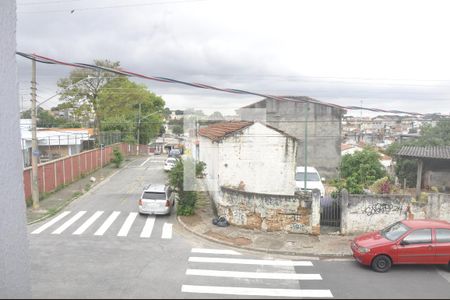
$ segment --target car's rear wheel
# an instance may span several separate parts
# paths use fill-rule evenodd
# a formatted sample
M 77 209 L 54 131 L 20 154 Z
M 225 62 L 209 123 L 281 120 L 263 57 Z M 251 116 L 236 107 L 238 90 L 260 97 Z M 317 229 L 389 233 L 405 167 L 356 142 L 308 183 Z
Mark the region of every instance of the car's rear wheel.
M 376 257 L 373 260 L 371 265 L 372 269 L 378 272 L 386 272 L 391 268 L 392 264 L 391 260 L 388 256 L 384 255 L 380 255 Z

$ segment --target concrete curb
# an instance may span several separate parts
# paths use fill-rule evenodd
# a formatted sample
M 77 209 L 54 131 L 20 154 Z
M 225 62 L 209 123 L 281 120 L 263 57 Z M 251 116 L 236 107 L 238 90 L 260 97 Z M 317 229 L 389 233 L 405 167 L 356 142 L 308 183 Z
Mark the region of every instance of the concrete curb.
M 90 193 L 106 182 L 110 180 L 110 178 L 117 174 L 119 172 L 124 168 L 128 166 L 134 160 L 130 161 L 121 168 L 120 168 L 111 174 L 107 176 L 104 180 L 94 185 L 87 191 L 75 197 L 72 197 L 64 202 L 63 204 L 56 208 L 54 212 L 47 214 L 40 218 L 31 222 L 27 223 L 27 225 L 31 225 L 45 220 L 55 215 L 59 212 L 64 208 L 66 207 L 75 200 Z
M 258 248 L 254 247 L 240 246 L 217 239 L 195 231 L 188 226 L 183 222 L 179 216 L 177 216 L 178 222 L 188 231 L 204 239 L 221 244 L 239 249 L 243 249 L 252 251 L 256 251 L 266 253 L 277 254 L 281 255 L 294 256 L 310 257 L 318 259 L 348 259 L 353 257 L 351 255 L 341 254 L 319 254 L 303 252 L 289 251 L 277 250 Z

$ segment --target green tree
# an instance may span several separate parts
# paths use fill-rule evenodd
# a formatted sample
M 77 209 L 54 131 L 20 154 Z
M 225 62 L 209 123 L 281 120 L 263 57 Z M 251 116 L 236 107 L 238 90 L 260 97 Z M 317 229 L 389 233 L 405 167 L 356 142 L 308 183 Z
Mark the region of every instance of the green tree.
M 162 98 L 149 91 L 145 85 L 135 83 L 124 77 L 117 77 L 108 82 L 100 91 L 98 97 L 98 107 L 99 115 L 102 116 L 102 130 L 119 130 L 123 133 L 132 134 L 138 139 L 141 144 L 145 144 L 149 143 L 151 139 L 159 135 L 164 118 L 164 107 L 165 103 Z M 139 131 L 139 137 L 136 136 Z
M 358 151 L 353 154 L 347 154 L 343 156 L 340 168 L 341 175 L 344 184 L 340 183 L 334 185 L 339 185 L 340 188 L 345 187 L 350 193 L 355 194 L 363 193 L 364 189 L 370 186 L 377 180 L 387 175 L 386 172 L 379 160 L 380 155 L 374 150 L 370 148 L 366 148 L 362 151 Z
M 98 100 L 101 89 L 114 78 L 119 76 L 111 72 L 99 70 L 78 68 L 72 70 L 67 78 L 60 79 L 57 84 L 60 89 L 60 100 L 65 104 L 65 108 L 72 108 L 77 121 L 83 122 L 86 124 L 94 117 L 96 135 L 101 127 L 101 116 L 99 112 L 99 102 Z M 105 67 L 113 69 L 119 67 L 119 62 L 111 62 L 108 60 L 95 60 L 94 63 L 97 66 Z
M 183 132 L 183 127 L 179 125 L 175 125 L 172 130 L 173 133 L 177 135 L 179 135 L 183 134 L 184 130 Z

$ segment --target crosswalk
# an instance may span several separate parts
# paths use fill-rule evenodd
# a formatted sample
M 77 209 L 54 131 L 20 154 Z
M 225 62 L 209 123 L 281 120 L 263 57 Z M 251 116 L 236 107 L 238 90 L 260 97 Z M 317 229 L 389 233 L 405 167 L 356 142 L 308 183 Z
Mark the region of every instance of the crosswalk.
M 282 260 L 274 259 L 262 259 L 244 258 L 242 254 L 234 250 L 216 249 L 193 248 L 188 259 L 188 267 L 186 271 L 186 281 L 181 288 L 181 293 L 196 295 L 203 294 L 227 297 L 231 295 L 238 296 L 313 298 L 333 298 L 331 290 L 319 288 L 322 280 L 321 274 L 308 272 L 314 267 L 311 261 Z M 305 268 L 306 273 L 297 273 L 298 267 Z
M 105 213 L 105 211 L 97 211 L 90 215 L 87 211 L 70 212 L 72 211 L 64 211 L 52 219 L 31 232 L 32 235 L 44 234 L 48 232 L 52 235 L 70 234 L 75 236 L 86 235 L 102 236 L 107 235 L 114 235 L 118 237 L 122 237 L 133 236 L 141 238 L 151 238 L 154 231 L 156 231 L 155 227 L 159 226 L 161 230 L 160 239 L 172 239 L 172 224 L 165 221 L 157 222 L 157 217 L 153 215 L 145 216 L 139 216 L 137 212 L 123 213 L 119 211 L 114 211 L 110 213 Z

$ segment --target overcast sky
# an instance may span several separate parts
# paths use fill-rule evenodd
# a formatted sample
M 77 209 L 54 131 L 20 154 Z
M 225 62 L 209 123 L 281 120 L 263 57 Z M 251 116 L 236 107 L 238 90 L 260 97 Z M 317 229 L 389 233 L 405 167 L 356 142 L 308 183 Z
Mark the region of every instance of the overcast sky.
M 202 83 L 224 88 L 234 88 L 274 95 L 307 96 L 345 106 L 353 105 L 427 113 L 450 113 L 450 41 L 448 37 L 450 1 L 418 1 L 360 1 L 241 0 L 17 0 L 17 51 L 37 54 L 71 62 L 91 63 L 95 59 L 107 59 L 119 62 L 124 69 L 152 76 L 162 76 L 184 81 Z M 242 96 L 152 81 L 140 81 L 148 85 L 149 89 L 163 98 L 170 109 L 198 108 L 210 113 L 217 110 L 230 115 L 235 109 L 261 99 L 253 96 Z M 60 66 L 38 64 L 38 102 L 57 93 L 56 80 L 68 75 L 71 68 Z M 29 107 L 30 97 L 31 61 L 17 56 L 21 99 L 25 108 Z M 43 107 L 47 108 L 59 104 L 56 98 Z M 360 110 L 348 113 L 360 116 Z

